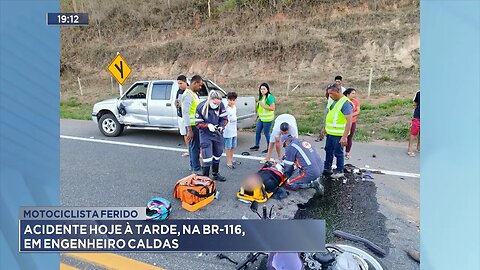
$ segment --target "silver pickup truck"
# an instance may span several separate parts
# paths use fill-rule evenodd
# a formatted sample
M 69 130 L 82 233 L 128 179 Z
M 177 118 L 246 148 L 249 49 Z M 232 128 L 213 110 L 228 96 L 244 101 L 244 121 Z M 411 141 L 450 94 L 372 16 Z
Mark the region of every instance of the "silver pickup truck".
M 113 137 L 121 135 L 125 127 L 133 128 L 171 130 L 178 129 L 178 122 L 177 109 L 175 105 L 176 94 L 178 89 L 178 85 L 177 80 L 156 80 L 152 81 L 140 81 L 133 83 L 121 97 L 109 99 L 96 103 L 93 108 L 92 119 L 97 124 L 102 134 L 109 137 Z M 237 108 L 238 124 L 238 128 L 243 128 L 252 127 L 255 122 L 255 97 L 238 97 L 236 104 Z M 203 86 L 199 93 L 200 99 L 205 100 L 210 91 L 219 91 L 225 97 L 227 92 L 210 80 L 204 80 Z M 222 101 L 226 104 L 226 98 Z

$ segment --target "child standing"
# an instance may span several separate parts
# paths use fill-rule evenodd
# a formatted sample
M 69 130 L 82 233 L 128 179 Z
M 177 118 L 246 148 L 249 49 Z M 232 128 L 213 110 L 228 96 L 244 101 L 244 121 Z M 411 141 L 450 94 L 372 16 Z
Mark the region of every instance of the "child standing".
M 235 169 L 235 165 L 238 165 L 239 163 L 233 161 L 233 156 L 234 150 L 237 146 L 237 109 L 235 105 L 238 96 L 236 92 L 229 92 L 227 95 L 227 99 L 228 105 L 226 109 L 227 116 L 228 122 L 223 133 L 225 150 L 226 154 L 226 159 L 227 167 L 231 169 Z

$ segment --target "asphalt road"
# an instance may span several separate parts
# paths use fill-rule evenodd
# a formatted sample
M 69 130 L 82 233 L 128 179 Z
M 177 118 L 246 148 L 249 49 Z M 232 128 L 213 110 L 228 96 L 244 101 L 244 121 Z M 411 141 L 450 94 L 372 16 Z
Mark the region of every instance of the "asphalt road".
M 183 210 L 178 201 L 173 198 L 172 190 L 175 182 L 189 174 L 188 158 L 182 157 L 183 139 L 175 132 L 140 130 L 126 130 L 121 137 L 113 138 L 104 137 L 92 121 L 61 120 L 61 173 L 61 203 L 65 206 L 144 206 L 149 199 L 158 196 L 166 198 L 172 202 L 173 208 L 171 219 L 211 219 L 216 218 L 239 219 L 245 216 L 252 218 L 256 217 L 246 205 L 236 200 L 234 195 L 246 174 L 256 171 L 261 166 L 254 156 L 249 159 L 238 159 L 243 163 L 235 170 L 227 170 L 223 158 L 220 171 L 229 179 L 224 183 L 219 183 L 220 198 L 201 210 L 191 213 Z M 385 170 L 392 173 L 376 176 L 375 182 L 378 188 L 377 199 L 380 205 L 380 210 L 387 218 L 387 227 L 391 244 L 390 255 L 385 259 L 390 269 L 418 269 L 418 265 L 409 261 L 403 250 L 412 247 L 418 249 L 419 243 L 419 233 L 417 227 L 419 223 L 419 157 L 411 158 L 407 156 L 405 146 L 394 143 L 379 142 L 369 144 L 355 143 L 351 158 L 348 162 L 357 166 Z M 125 253 L 121 255 L 171 270 L 180 269 L 231 269 L 232 264 L 215 258 L 215 254 L 139 253 Z M 278 218 L 292 218 L 297 210 L 297 204 L 306 202 L 315 194 L 311 189 L 294 193 L 282 201 L 269 200 L 269 204 L 277 204 L 282 210 L 277 213 Z M 253 141 L 253 134 L 243 132 L 239 137 L 239 147 L 237 153 L 248 150 Z M 97 269 L 76 260 L 62 256 L 62 260 L 81 269 Z M 321 149 L 323 142 L 313 144 L 323 156 Z M 231 254 L 234 259 L 240 260 L 245 254 Z M 99 141 L 126 143 L 131 145 L 107 144 Z M 405 267 L 395 267 L 403 261 Z M 401 176 L 405 174 L 414 177 Z M 160 146 L 166 148 L 154 148 Z

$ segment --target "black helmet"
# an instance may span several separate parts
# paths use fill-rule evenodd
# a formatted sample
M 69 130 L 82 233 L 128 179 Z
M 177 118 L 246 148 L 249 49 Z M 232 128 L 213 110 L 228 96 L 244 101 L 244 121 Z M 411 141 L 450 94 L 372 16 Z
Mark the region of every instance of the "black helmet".
M 280 130 L 285 132 L 289 130 L 289 124 L 287 122 L 283 122 L 280 126 Z

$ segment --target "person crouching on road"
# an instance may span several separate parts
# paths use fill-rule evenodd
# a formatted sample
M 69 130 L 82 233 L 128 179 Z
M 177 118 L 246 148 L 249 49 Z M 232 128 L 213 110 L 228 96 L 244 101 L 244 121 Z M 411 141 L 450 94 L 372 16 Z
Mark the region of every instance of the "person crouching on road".
M 289 114 L 280 114 L 275 120 L 269 143 L 268 150 L 267 154 L 264 160 L 261 161 L 261 163 L 266 163 L 264 162 L 270 161 L 273 152 L 274 146 L 276 150 L 279 162 L 282 158 L 282 146 L 280 140 L 280 135 L 290 134 L 293 138 L 298 138 L 298 130 L 296 120 L 294 116 Z
M 308 141 L 294 138 L 291 134 L 281 135 L 281 141 L 286 149 L 286 156 L 284 162 L 285 167 L 284 170 L 284 174 L 287 179 L 285 184 L 287 189 L 294 190 L 305 188 L 317 188 L 318 184 L 320 184 L 320 180 L 323 170 L 323 162 L 319 154 Z M 297 172 L 294 170 L 294 166 L 295 162 L 298 168 Z
M 196 115 L 196 124 L 200 131 L 200 143 L 202 151 L 203 162 L 202 169 L 203 176 L 209 177 L 210 171 L 210 165 L 212 168 L 212 179 L 221 182 L 226 181 L 226 178 L 219 174 L 219 165 L 223 150 L 224 140 L 222 134 L 228 122 L 226 109 L 222 102 L 222 97 L 220 93 L 214 90 L 209 93 L 207 100 L 200 103 L 197 108 Z
M 344 154 L 343 149 L 347 144 L 347 138 L 351 128 L 352 120 L 353 106 L 346 96 L 344 96 L 340 89 L 341 86 L 337 84 L 331 84 L 326 87 L 332 100 L 327 107 L 325 126 L 322 130 L 322 136 L 326 134 L 326 142 L 324 147 L 326 154 L 324 166 L 325 169 L 324 174 L 336 179 L 344 176 L 343 172 L 344 168 Z M 335 156 L 337 166 L 335 172 L 332 172 L 333 157 Z

